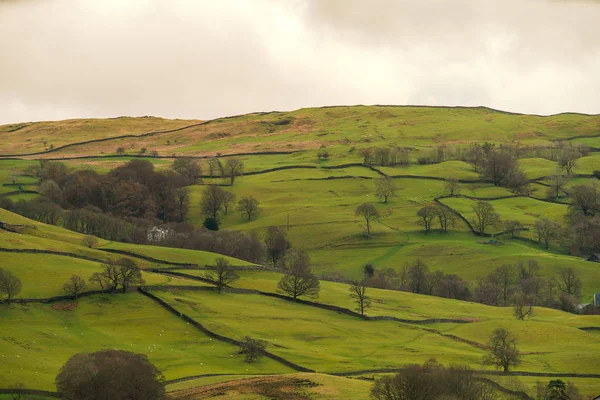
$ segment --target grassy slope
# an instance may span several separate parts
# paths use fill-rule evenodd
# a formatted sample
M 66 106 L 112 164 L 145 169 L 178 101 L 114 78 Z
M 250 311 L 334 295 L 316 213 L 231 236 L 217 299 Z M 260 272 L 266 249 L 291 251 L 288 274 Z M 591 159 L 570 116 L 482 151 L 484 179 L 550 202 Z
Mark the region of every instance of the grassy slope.
M 240 197 L 251 194 L 260 199 L 264 214 L 255 221 L 246 222 L 235 212 L 224 218 L 224 228 L 262 231 L 270 225 L 286 225 L 289 214 L 292 227 L 288 234 L 295 246 L 307 248 L 320 274 L 340 273 L 347 277 L 359 277 L 363 263 L 372 262 L 379 268 L 398 268 L 416 258 L 423 258 L 431 268 L 458 274 L 472 281 L 503 263 L 538 259 L 546 276 L 564 266 L 574 266 L 584 279 L 584 300 L 600 286 L 596 265 L 563 255 L 546 252 L 537 246 L 509 240 L 502 246 L 482 245 L 459 223 L 454 233 L 424 235 L 416 230 L 415 211 L 443 193 L 443 181 L 397 178 L 401 196 L 386 205 L 376 205 L 387 218 L 375 226 L 372 239 L 362 237 L 360 220 L 353 215 L 357 204 L 373 200 L 373 193 L 375 172 L 361 166 L 340 169 L 290 170 L 239 178 L 231 190 Z M 243 156 L 247 172 L 292 165 L 328 166 L 362 161 L 356 148 L 390 144 L 425 149 L 433 143 L 462 143 L 487 140 L 501 142 L 517 140 L 524 144 L 539 144 L 576 135 L 599 135 L 600 118 L 568 114 L 550 117 L 518 116 L 481 109 L 343 107 L 299 110 L 289 113 L 245 116 L 219 121 L 193 129 L 141 139 L 114 140 L 52 153 L 51 157 L 111 154 L 121 145 L 132 155 L 142 147 L 168 155 L 182 155 L 273 150 L 310 150 L 289 155 Z M 429 354 L 444 353 L 442 361 L 465 360 L 477 368 L 481 351 L 431 333 L 410 339 L 415 329 L 385 322 L 382 331 L 406 331 L 397 347 L 398 338 L 384 333 L 381 344 L 384 357 L 376 357 L 368 338 L 377 335 L 367 325 L 358 327 L 347 317 L 336 316 L 330 324 L 333 313 L 268 299 L 245 295 L 217 296 L 211 293 L 181 293 L 176 296 L 201 305 L 192 307 L 176 303 L 203 323 L 207 318 L 218 330 L 237 336 L 250 332 L 286 342 L 288 349 L 277 349 L 293 360 L 327 370 L 374 365 L 397 365 L 400 359 L 420 361 Z M 598 325 L 598 317 L 579 317 L 540 308 L 531 322 L 519 323 L 511 318 L 511 310 L 405 293 L 369 290 L 375 302 L 370 315 L 394 315 L 402 318 L 463 317 L 482 321 L 469 325 L 436 324 L 433 328 L 475 341 L 485 342 L 490 331 L 500 323 L 517 331 L 526 351 L 540 353 L 527 355 L 522 370 L 578 371 L 577 359 L 585 360 L 584 370 L 597 368 L 597 334 L 581 332 L 576 327 Z M 24 293 L 37 297 L 60 294 L 60 286 L 73 271 L 87 274 L 100 268 L 100 264 L 54 256 L 28 256 L 10 260 L 24 280 Z M 54 127 L 35 131 L 35 125 L 15 132 L 11 140 L 0 146 L 0 153 L 7 153 L 9 148 L 38 149 L 41 136 L 60 125 L 61 134 L 47 145 L 68 138 L 78 141 L 132 132 L 145 133 L 144 121 L 124 121 L 119 131 L 95 121 L 104 128 L 89 129 L 89 123 L 56 123 Z M 84 254 L 107 254 L 80 246 L 82 235 L 34 222 L 39 227 L 21 236 L 0 232 L 0 247 L 59 249 Z M 526 199 L 507 199 L 493 202 L 504 219 L 520 218 L 530 225 L 538 214 L 560 220 L 567 207 Z M 436 165 L 382 168 L 389 176 L 418 175 L 474 179 L 478 176 L 464 163 L 452 161 Z M 211 263 L 214 256 L 189 251 L 101 242 L 101 247 L 120 248 L 144 255 L 176 262 Z M 56 324 L 50 306 L 31 306 L 29 315 L 15 305 L 8 311 L 18 331 L 39 330 L 28 315 Z M 35 160 L 0 160 L 0 183 L 9 182 L 16 176 L 26 189 L 35 188 L 35 179 L 18 175 Z M 244 272 L 238 286 L 274 291 L 279 274 L 265 272 Z M 352 308 L 346 285 L 324 282 L 320 302 Z M 90 325 L 94 315 L 99 329 L 129 306 L 142 310 L 131 296 L 102 317 L 100 312 L 87 312 L 77 322 Z M 555 172 L 556 164 L 544 159 L 528 159 L 521 161 L 530 179 L 548 175 Z M 481 184 L 464 184 L 461 193 L 482 198 L 510 194 L 504 189 Z M 355 343 L 360 359 L 355 358 L 348 345 L 331 340 L 355 329 L 364 340 Z M 86 164 L 103 173 L 129 159 L 128 157 L 90 160 Z M 599 165 L 597 152 L 580 160 L 574 172 L 589 174 Z M 201 220 L 198 203 L 202 186 L 193 186 L 190 218 L 193 223 Z M 147 274 L 150 283 L 195 284 L 191 281 Z M 313 349 L 320 342 L 331 342 L 336 354 L 315 356 Z M 244 373 L 245 364 L 217 362 L 224 373 Z M 450 199 L 445 201 L 469 216 L 470 200 Z M 329 161 L 317 161 L 315 149 L 324 144 L 332 156 Z M 0 210 L 0 219 L 23 224 L 21 217 Z M 189 374 L 190 364 L 181 365 L 168 378 Z M 172 160 L 150 159 L 157 168 L 167 168 Z M 281 321 L 294 321 L 293 330 L 278 331 Z M 290 117 L 295 118 L 291 125 L 275 125 L 271 122 Z M 21 377 L 33 376 L 33 366 L 26 364 Z M 312 331 L 324 333 L 324 338 L 305 340 Z M 347 176 L 356 178 L 316 181 L 311 179 Z M 118 334 L 110 347 L 128 342 Z M 63 359 L 76 348 L 63 345 Z M 7 350 L 17 351 L 23 347 L 12 341 Z M 89 299 L 71 316 L 98 300 Z M 44 388 L 51 380 L 53 372 L 46 372 Z M 189 121 L 169 121 L 169 128 Z M 586 387 L 600 388 L 596 379 Z M 576 178 L 571 184 L 586 182 L 585 178 Z M 57 272 L 49 280 L 48 267 Z M 14 190 L 9 187 L 0 187 L 1 193 Z M 283 372 L 279 365 L 269 372 Z M 577 141 L 595 142 L 595 137 Z M 201 303 L 204 298 L 220 300 Z M 128 335 L 144 333 L 130 330 Z M 73 169 L 81 165 L 72 161 Z
M 144 353 L 160 368 L 168 379 L 205 373 L 264 373 L 287 372 L 286 368 L 267 359 L 253 365 L 245 364 L 233 346 L 212 340 L 161 308 L 149 299 L 135 293 L 125 295 L 107 295 L 81 299 L 77 308 L 72 311 L 57 310 L 49 305 L 37 305 L 0 307 L 0 317 L 4 323 L 0 336 L 2 364 L 0 371 L 0 387 L 10 387 L 19 382 L 25 383 L 27 387 L 49 390 L 54 390 L 53 380 L 60 368 L 71 355 L 83 351 L 95 351 L 104 348 L 114 348 Z
M 315 149 L 324 144 L 336 152 L 351 145 L 372 145 L 389 144 L 417 146 L 429 146 L 432 141 L 436 143 L 460 143 L 485 140 L 499 142 L 516 141 L 527 144 L 539 144 L 575 136 L 589 136 L 597 134 L 600 117 L 565 114 L 548 117 L 509 114 L 484 108 L 446 108 L 356 106 L 344 107 L 302 109 L 286 113 L 254 114 L 212 121 L 212 123 L 170 134 L 159 135 L 138 139 L 124 139 L 76 147 L 55 153 L 60 156 L 113 153 L 119 145 L 130 151 L 136 151 L 143 147 L 156 150 L 162 155 L 181 154 L 195 154 L 234 153 L 258 151 Z M 27 140 L 36 132 L 36 139 L 41 140 L 44 130 L 36 131 L 35 124 L 14 133 L 32 129 L 30 135 L 15 135 L 10 147 L 23 148 L 28 144 Z M 74 130 L 74 138 L 84 138 L 80 131 Z M 278 121 L 291 119 L 290 124 L 278 125 Z
M 179 120 L 169 120 L 161 118 L 149 117 L 141 118 L 121 117 L 109 119 L 79 119 L 59 121 L 51 121 L 6 125 L 0 126 L 0 138 L 3 144 L 0 150 L 0 154 L 17 154 L 44 151 L 52 144 L 56 148 L 70 143 L 101 139 L 130 134 L 135 135 L 156 131 L 170 130 L 194 124 L 201 121 Z

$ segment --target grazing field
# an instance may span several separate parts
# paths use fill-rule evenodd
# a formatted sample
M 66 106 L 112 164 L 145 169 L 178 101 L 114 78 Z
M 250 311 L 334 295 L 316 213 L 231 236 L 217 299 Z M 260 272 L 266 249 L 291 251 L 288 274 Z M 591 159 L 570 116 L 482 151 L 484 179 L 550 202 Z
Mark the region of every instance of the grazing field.
M 360 106 L 302 109 L 290 112 L 257 113 L 208 121 L 121 117 L 116 119 L 23 123 L 0 126 L 0 202 L 38 199 L 39 181 L 34 169 L 46 158 L 64 162 L 70 171 L 90 169 L 102 175 L 132 160 L 148 160 L 156 170 L 168 171 L 179 157 L 197 157 L 204 177 L 189 187 L 190 207 L 185 221 L 199 228 L 205 217 L 199 204 L 206 186 L 214 183 L 237 196 L 227 215 L 219 215 L 220 230 L 236 230 L 264 237 L 268 227 L 282 227 L 293 248 L 307 250 L 313 270 L 322 279 L 318 303 L 354 310 L 356 306 L 349 294 L 348 280 L 362 280 L 365 264 L 373 264 L 377 272 L 390 268 L 397 272 L 419 259 L 432 270 L 461 276 L 473 290 L 478 281 L 502 265 L 535 260 L 540 266 L 539 276 L 548 279 L 571 266 L 583 283 L 578 303 L 589 303 L 600 288 L 599 265 L 574 254 L 563 242 L 553 241 L 548 251 L 537 240 L 534 224 L 542 216 L 564 225 L 575 185 L 595 183 L 594 171 L 600 170 L 600 116 L 565 114 L 544 117 L 506 113 L 485 108 Z M 600 317 L 535 307 L 532 318 L 518 322 L 511 307 L 498 307 L 419 294 L 368 288 L 373 305 L 365 311 L 368 317 L 391 317 L 403 320 L 366 320 L 339 312 L 257 293 L 277 293 L 282 273 L 264 269 L 239 269 L 240 279 L 231 284 L 235 291 L 218 294 L 211 285 L 193 277 L 207 278 L 207 270 L 177 267 L 177 263 L 212 267 L 221 255 L 210 252 L 100 240 L 93 249 L 84 244 L 85 234 L 33 221 L 0 208 L 1 223 L 25 225 L 16 231 L 0 229 L 0 268 L 11 270 L 24 284 L 17 298 L 44 298 L 63 295 L 63 284 L 75 273 L 87 279 L 107 263 L 126 256 L 140 265 L 150 292 L 176 309 L 175 315 L 138 292 L 87 296 L 75 301 L 0 305 L 1 389 L 23 383 L 27 388 L 55 390 L 53 380 L 63 363 L 76 352 L 113 348 L 143 352 L 164 372 L 168 382 L 171 399 L 220 398 L 252 399 L 279 398 L 290 392 L 299 398 L 367 398 L 373 381 L 328 375 L 337 372 L 351 372 L 368 379 L 381 376 L 376 370 L 393 369 L 434 358 L 445 364 L 462 363 L 486 373 L 492 369 L 482 364 L 491 332 L 500 325 L 516 334 L 523 361 L 515 371 L 557 374 L 600 372 L 599 332 L 578 329 L 600 326 Z M 518 195 L 483 178 L 464 155 L 470 143 L 517 146 L 524 155 L 517 161 L 535 191 L 529 196 Z M 472 220 L 478 199 L 491 203 L 502 221 L 519 220 L 526 229 L 516 239 L 505 235 L 493 238 L 475 236 L 463 219 Z M 176 315 L 182 312 L 214 333 L 239 341 L 247 335 L 268 341 L 269 352 L 317 373 L 300 373 L 267 356 L 254 363 L 246 363 L 237 346 L 209 337 Z M 574 166 L 560 197 L 552 202 L 545 198 L 551 176 L 561 172 L 555 149 L 571 146 L 588 145 Z M 431 232 L 424 232 L 416 212 L 438 202 L 453 209 L 457 217 L 447 233 L 439 233 L 436 219 Z M 360 150 L 393 146 L 406 152 L 405 165 L 369 165 Z M 209 176 L 208 157 L 217 156 L 222 166 L 236 153 L 246 166 L 233 185 L 224 177 Z M 547 383 L 550 378 L 487 376 L 504 386 L 533 394 L 537 380 Z M 236 210 L 236 201 L 251 194 L 260 202 L 260 214 L 250 221 Z M 372 203 L 382 217 L 373 223 L 370 237 L 365 234 L 365 221 L 354 212 L 362 203 Z M 392 179 L 398 194 L 385 203 L 376 196 L 376 182 L 386 176 Z M 600 378 L 570 378 L 586 396 L 600 394 Z M 460 195 L 449 197 L 447 178 L 458 178 Z M 248 261 L 225 257 L 233 266 L 256 266 Z M 493 234 L 505 231 L 501 223 L 486 232 Z M 2 158 L 2 154 L 41 154 Z M 448 157 L 433 162 L 431 156 L 441 154 Z M 183 273 L 192 277 L 176 277 L 168 272 Z M 100 289 L 91 283 L 86 290 Z
M 25 306 L 15 305 L 0 308 L 3 327 L 0 337 L 3 366 L 0 370 L 0 387 L 12 387 L 21 381 L 29 388 L 54 390 L 53 381 L 60 368 L 72 354 L 84 351 L 95 351 L 105 348 L 114 348 L 147 354 L 150 360 L 159 367 L 167 379 L 206 373 L 260 373 L 289 372 L 286 367 L 267 359 L 252 365 L 245 363 L 242 356 L 236 354 L 236 347 L 210 338 L 156 305 L 153 301 L 135 293 L 124 295 L 99 295 L 81 299 L 76 303 L 57 303 L 53 305 L 30 304 Z

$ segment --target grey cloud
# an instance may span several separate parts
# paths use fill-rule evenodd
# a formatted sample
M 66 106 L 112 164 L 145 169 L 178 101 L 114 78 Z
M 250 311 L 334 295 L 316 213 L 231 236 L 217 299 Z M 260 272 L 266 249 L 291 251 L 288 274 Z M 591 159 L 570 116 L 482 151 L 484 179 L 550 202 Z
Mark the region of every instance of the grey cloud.
M 263 110 L 284 109 L 333 104 L 383 103 L 394 104 L 419 103 L 483 105 L 523 112 L 550 113 L 565 111 L 600 112 L 598 67 L 600 63 L 599 1 L 590 0 L 523 0 L 485 1 L 331 0 L 290 1 L 195 0 L 0 0 L 0 122 L 94 116 L 157 115 L 169 117 L 206 118 Z

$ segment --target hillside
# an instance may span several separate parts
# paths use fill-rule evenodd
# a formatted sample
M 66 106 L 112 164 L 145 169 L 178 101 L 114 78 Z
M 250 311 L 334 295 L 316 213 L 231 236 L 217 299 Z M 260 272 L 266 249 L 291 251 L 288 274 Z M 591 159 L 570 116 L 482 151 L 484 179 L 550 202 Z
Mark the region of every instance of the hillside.
M 322 280 L 318 303 L 288 301 L 277 293 L 281 272 L 229 257 L 241 276 L 227 293 L 218 294 L 205 277 L 220 255 L 203 251 L 99 240 L 95 249 L 82 244 L 85 235 L 42 223 L 0 209 L 0 221 L 28 226 L 18 233 L 0 229 L 0 267 L 12 270 L 24 282 L 20 298 L 38 299 L 34 303 L 0 305 L 0 320 L 9 322 L 0 337 L 4 367 L 0 371 L 0 388 L 12 387 L 21 382 L 29 388 L 54 391 L 53 380 L 61 365 L 75 352 L 110 347 L 143 352 L 164 372 L 172 398 L 200 398 L 221 392 L 225 398 L 259 398 L 274 387 L 319 398 L 336 398 L 353 388 L 361 399 L 368 395 L 371 383 L 351 377 L 368 378 L 434 357 L 444 364 L 463 363 L 507 387 L 515 385 L 481 364 L 491 332 L 500 325 L 515 333 L 524 358 L 514 373 L 531 395 L 537 382 L 557 378 L 574 381 L 587 397 L 600 393 L 599 316 L 577 315 L 537 306 L 532 317 L 522 322 L 514 318 L 512 308 L 384 289 L 368 288 L 373 303 L 366 316 L 388 319 L 364 319 L 356 314 L 346 281 L 363 278 L 365 264 L 373 264 L 377 271 L 391 270 L 399 274 L 404 266 L 420 260 L 432 271 L 458 275 L 473 289 L 480 280 L 502 265 L 537 261 L 540 278 L 550 279 L 566 268 L 572 268 L 583 282 L 579 301 L 587 304 L 600 288 L 599 264 L 587 261 L 553 240 L 547 250 L 535 233 L 534 224 L 543 217 L 564 225 L 573 186 L 597 181 L 593 172 L 600 169 L 600 116 L 563 114 L 547 117 L 513 114 L 482 108 L 355 106 L 253 114 L 209 121 L 175 121 L 152 118 L 120 118 L 112 120 L 80 120 L 4 125 L 0 129 L 0 197 L 16 201 L 38 198 L 38 180 L 27 172 L 42 159 L 63 160 L 73 171 L 87 168 L 102 174 L 133 159 L 149 160 L 157 170 L 169 170 L 178 156 L 199 157 L 204 175 L 201 183 L 189 186 L 190 208 L 186 221 L 200 227 L 204 218 L 199 202 L 206 185 L 216 183 L 239 199 L 250 194 L 260 201 L 261 215 L 249 221 L 235 211 L 220 216 L 221 229 L 255 233 L 262 238 L 269 226 L 283 227 L 294 248 L 307 250 L 315 272 Z M 132 259 L 142 268 L 148 291 L 84 296 L 75 304 L 69 301 L 36 302 L 62 293 L 62 284 L 74 273 L 86 278 L 120 256 Z M 500 145 L 521 146 L 520 166 L 534 191 L 518 195 L 481 177 L 472 165 L 453 156 L 470 144 L 487 141 Z M 519 237 L 503 234 L 494 242 L 472 232 L 473 206 L 479 199 L 491 203 L 503 221 L 519 220 L 524 228 Z M 563 196 L 548 201 L 545 192 L 560 163 L 546 154 L 559 146 L 583 146 L 587 146 L 570 173 Z M 428 204 L 443 204 L 459 216 L 447 232 L 423 232 L 416 213 Z M 210 176 L 206 157 L 218 155 L 226 163 L 227 155 L 240 154 L 245 170 L 232 186 L 222 177 Z M 390 165 L 365 164 L 361 149 L 389 146 L 407 150 L 406 163 Z M 247 335 L 266 340 L 271 355 L 254 364 L 245 363 L 235 343 Z M 370 238 L 364 234 L 364 221 L 354 213 L 357 205 L 372 202 L 383 217 L 373 224 Z M 399 190 L 386 204 L 375 197 L 376 181 L 389 176 Z M 456 177 L 461 194 L 449 196 L 445 180 Z M 439 162 L 423 163 L 418 160 L 437 154 L 440 148 L 449 156 Z M 489 235 L 505 230 L 504 224 L 489 228 Z M 328 151 L 326 160 L 316 156 L 319 151 Z

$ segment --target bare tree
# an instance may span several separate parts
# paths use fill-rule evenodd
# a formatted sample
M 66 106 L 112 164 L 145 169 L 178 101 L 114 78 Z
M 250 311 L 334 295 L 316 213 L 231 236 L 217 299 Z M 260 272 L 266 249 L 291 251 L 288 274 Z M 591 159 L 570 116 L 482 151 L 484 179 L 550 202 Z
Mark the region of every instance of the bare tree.
M 218 159 L 214 157 L 210 157 L 207 161 L 209 170 L 209 176 L 214 177 L 216 176 L 215 173 L 216 172 L 220 169 L 219 166 L 219 161 Z
M 531 303 L 527 297 L 522 294 L 515 295 L 513 312 L 516 318 L 523 321 L 528 317 L 530 318 L 533 314 L 533 307 Z
M 420 218 L 416 221 L 418 225 L 422 226 L 426 233 L 431 230 L 433 221 L 434 221 L 437 215 L 437 207 L 431 204 L 421 208 L 417 212 L 417 216 Z
M 501 150 L 497 151 L 493 150 L 490 151 L 484 164 L 483 169 L 481 174 L 483 179 L 489 179 L 497 186 L 504 186 L 515 172 L 518 168 L 517 160 L 511 152 L 507 150 Z
M 248 220 L 250 220 L 255 217 L 260 213 L 259 203 L 257 199 L 250 195 L 242 198 L 238 203 L 237 210 L 241 212 L 246 215 Z
M 357 281 L 353 282 L 350 287 L 350 296 L 355 302 L 357 306 L 356 310 L 360 312 L 361 315 L 365 316 L 365 310 L 371 307 L 371 301 L 370 297 L 366 295 L 366 291 L 367 287 L 364 280 L 359 282 Z
M 80 294 L 85 290 L 86 286 L 85 280 L 81 277 L 77 275 L 72 275 L 68 281 L 63 285 L 63 289 L 67 295 L 71 296 L 76 299 L 77 299 Z
M 564 147 L 560 153 L 557 161 L 560 167 L 566 171 L 567 176 L 570 176 L 572 169 L 576 166 L 578 159 L 582 157 L 582 155 L 580 151 L 572 147 Z
M 435 207 L 435 215 L 438 219 L 440 225 L 440 229 L 443 233 L 447 232 L 449 226 L 454 227 L 456 219 L 456 215 L 453 210 L 438 203 Z
M 555 282 L 559 290 L 566 294 L 575 296 L 579 296 L 581 292 L 582 282 L 572 267 L 568 267 L 561 270 L 557 278 L 555 278 Z
M 383 177 L 376 180 L 376 196 L 381 199 L 383 199 L 384 203 L 387 203 L 389 199 L 396 196 L 397 189 L 395 184 L 393 178 L 387 177 Z
M 244 164 L 239 158 L 231 157 L 227 159 L 224 167 L 225 175 L 230 179 L 230 185 L 233 185 L 235 178 L 243 174 Z
M 240 279 L 239 275 L 231 266 L 229 261 L 222 257 L 216 258 L 216 265 L 215 270 L 208 274 L 208 279 L 212 280 L 216 285 L 218 289 L 219 293 L 221 293 L 223 288 L 236 281 Z
M 446 192 L 448 192 L 450 196 L 454 196 L 460 194 L 461 188 L 460 184 L 457 178 L 455 177 L 449 177 L 448 179 L 447 177 L 445 184 L 445 188 Z
M 356 207 L 355 212 L 355 216 L 360 216 L 364 218 L 366 224 L 367 236 L 370 236 L 371 230 L 371 223 L 374 221 L 378 221 L 381 217 L 375 206 L 369 203 L 364 203 Z
M 499 215 L 495 211 L 493 205 L 487 202 L 483 201 L 479 201 L 474 205 L 472 207 L 475 215 L 472 221 L 474 227 L 478 233 L 483 235 L 488 227 L 492 226 L 496 226 L 500 223 L 500 219 Z
M 410 290 L 414 293 L 425 293 L 427 285 L 427 279 L 429 272 L 428 267 L 420 259 L 416 259 L 412 264 L 408 265 L 408 276 L 407 285 Z
M 557 173 L 551 177 L 547 182 L 549 186 L 546 194 L 546 198 L 552 200 L 558 198 L 561 194 L 565 193 L 565 187 L 569 180 L 568 176 Z
M 209 185 L 205 187 L 202 193 L 201 206 L 202 211 L 204 215 L 216 219 L 218 218 L 218 213 L 223 210 L 223 203 L 226 196 L 226 192 L 220 187 L 216 185 Z
M 122 287 L 122 292 L 126 293 L 132 285 L 143 285 L 144 281 L 142 278 L 142 274 L 140 269 L 135 262 L 130 259 L 126 258 L 121 258 L 118 263 L 119 269 L 119 274 L 120 284 Z
M 523 226 L 520 221 L 516 220 L 509 220 L 504 222 L 504 225 L 505 233 L 509 233 L 511 234 L 511 238 L 514 238 L 519 235 L 519 233 Z
M 508 264 L 504 264 L 494 270 L 493 275 L 494 273 L 498 279 L 493 280 L 498 283 L 500 290 L 501 299 L 503 305 L 507 306 L 512 293 L 514 282 L 514 271 L 512 265 Z
M 600 208 L 598 188 L 596 184 L 583 185 L 574 185 L 570 190 L 570 196 L 572 200 L 570 208 L 574 213 L 586 216 L 594 216 Z
M 22 287 L 21 280 L 18 278 L 10 271 L 0 268 L 0 296 L 6 296 L 6 302 L 10 304 L 13 298 L 20 292 Z
M 89 282 L 97 284 L 100 286 L 102 292 L 110 287 L 110 283 L 107 278 L 107 276 L 103 273 L 96 272 L 92 274 L 93 275 L 89 278 Z
M 202 173 L 201 167 L 199 161 L 191 158 L 177 158 L 173 164 L 173 170 L 180 174 L 180 175 L 184 177 L 186 185 L 193 185 L 201 181 Z
M 222 206 L 224 214 L 227 215 L 230 207 L 233 203 L 235 200 L 236 196 L 235 194 L 230 192 L 224 191 L 223 196 Z
M 511 333 L 502 327 L 498 327 L 493 332 L 490 338 L 491 353 L 484 357 L 483 364 L 495 366 L 497 369 L 501 369 L 506 373 L 510 372 L 510 368 L 511 368 L 520 364 L 520 354 L 517 348 L 517 340 Z
M 278 284 L 278 289 L 282 292 L 292 297 L 294 300 L 301 296 L 305 296 L 315 298 L 319 296 L 320 284 L 318 278 L 312 272 L 310 268 L 310 261 L 308 255 L 302 250 L 292 250 L 286 255 L 285 260 L 286 275 L 282 277 Z
M 538 241 L 541 243 L 543 242 L 547 250 L 551 242 L 561 237 L 562 235 L 562 230 L 561 226 L 557 223 L 546 218 L 540 218 L 535 222 L 534 227 L 538 237 Z
M 177 211 L 175 214 L 177 222 L 183 222 L 185 219 L 189 210 L 189 204 L 190 200 L 189 189 L 186 187 L 180 187 L 175 189 L 174 193 L 175 195 L 175 207 Z
M 275 267 L 291 246 L 290 242 L 287 240 L 287 236 L 285 230 L 280 227 L 271 226 L 267 228 L 266 238 L 264 242 L 268 258 L 272 263 Z
M 0 295 L 5 295 L 7 299 L 6 300 L 9 304 L 16 295 L 20 292 L 22 288 L 22 284 L 20 279 L 14 275 L 11 271 L 7 270 L 0 269 Z

